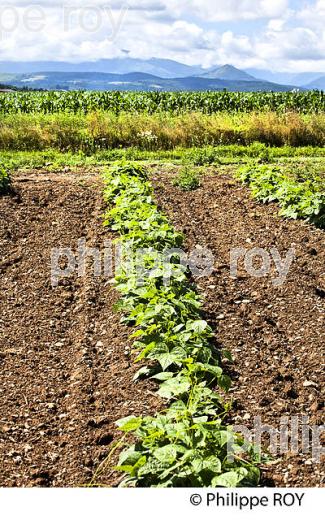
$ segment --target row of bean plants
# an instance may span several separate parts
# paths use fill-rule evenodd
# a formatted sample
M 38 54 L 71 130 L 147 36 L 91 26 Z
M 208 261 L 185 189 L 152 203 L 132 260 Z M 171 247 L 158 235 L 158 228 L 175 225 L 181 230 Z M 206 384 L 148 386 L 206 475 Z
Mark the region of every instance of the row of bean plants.
M 244 183 L 250 187 L 253 197 L 264 203 L 278 202 L 280 206 L 280 215 L 292 219 L 303 219 L 316 225 L 321 228 L 325 228 L 325 196 L 324 181 L 323 177 L 312 176 L 308 178 L 307 172 L 300 179 L 297 174 L 292 177 L 285 172 L 282 168 L 273 166 L 252 164 L 244 167 L 239 170 L 237 177 Z
M 222 356 L 213 343 L 213 331 L 204 319 L 201 300 L 190 280 L 186 266 L 181 266 L 176 252 L 167 266 L 162 259 L 166 249 L 182 247 L 183 238 L 158 209 L 153 198 L 153 191 L 145 170 L 137 165 L 124 163 L 113 167 L 105 177 L 105 197 L 108 207 L 105 224 L 120 234 L 118 240 L 122 248 L 121 263 L 116 273 L 116 286 L 121 295 L 120 307 L 123 312 L 123 322 L 134 327 L 133 340 L 138 362 L 142 365 L 134 379 L 153 378 L 159 385 L 158 395 L 167 403 L 165 409 L 154 416 L 128 417 L 118 421 L 117 425 L 126 435 L 131 434 L 132 441 L 120 455 L 118 470 L 124 473 L 123 485 L 138 487 L 221 487 L 256 486 L 261 476 L 258 468 L 259 454 L 257 449 L 245 442 L 226 422 L 228 407 L 220 394 L 229 390 L 231 382 L 220 366 Z M 145 250 L 140 266 L 135 251 Z M 146 269 L 139 284 L 139 269 Z M 222 354 L 230 359 L 229 352 Z

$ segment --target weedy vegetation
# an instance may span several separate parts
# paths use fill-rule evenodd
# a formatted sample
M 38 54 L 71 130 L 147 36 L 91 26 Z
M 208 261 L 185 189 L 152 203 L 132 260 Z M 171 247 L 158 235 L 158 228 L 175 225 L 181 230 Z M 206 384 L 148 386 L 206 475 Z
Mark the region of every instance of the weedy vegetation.
M 0 195 L 7 194 L 10 190 L 11 184 L 11 180 L 9 172 L 0 164 Z
M 174 181 L 174 186 L 181 188 L 184 191 L 192 191 L 197 189 L 201 186 L 200 177 L 197 171 L 190 166 L 184 165 L 180 170 L 176 177 Z
M 240 112 L 236 113 L 218 112 L 210 114 L 199 112 L 187 112 L 181 113 L 157 112 L 150 114 L 145 112 L 133 113 L 123 112 L 119 113 L 98 111 L 86 114 L 63 112 L 50 114 L 36 113 L 7 113 L 0 118 L 0 150 L 35 151 L 46 151 L 51 148 L 64 152 L 80 152 L 90 155 L 103 151 L 118 149 L 138 148 L 139 150 L 155 152 L 162 150 L 173 150 L 177 148 L 200 148 L 233 145 L 249 146 L 256 141 L 272 147 L 292 146 L 290 147 L 313 146 L 323 147 L 325 143 L 325 116 L 322 112 L 315 114 L 263 112 Z M 207 153 L 203 159 L 205 163 L 212 160 Z

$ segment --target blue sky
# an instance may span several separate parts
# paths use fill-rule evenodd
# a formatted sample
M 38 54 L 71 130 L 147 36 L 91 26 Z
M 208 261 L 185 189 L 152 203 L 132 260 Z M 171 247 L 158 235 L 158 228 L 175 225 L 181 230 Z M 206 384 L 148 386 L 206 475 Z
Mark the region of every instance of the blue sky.
M 93 60 L 122 56 L 125 48 L 133 58 L 147 58 L 154 57 L 174 59 L 189 64 L 200 64 L 208 67 L 219 64 L 229 63 L 242 68 L 252 67 L 295 72 L 310 71 L 325 72 L 325 0 L 128 0 L 124 2 L 116 0 L 66 0 L 59 1 L 37 0 L 34 4 L 26 0 L 7 0 L 4 6 L 0 7 L 0 60 L 58 60 L 75 61 Z

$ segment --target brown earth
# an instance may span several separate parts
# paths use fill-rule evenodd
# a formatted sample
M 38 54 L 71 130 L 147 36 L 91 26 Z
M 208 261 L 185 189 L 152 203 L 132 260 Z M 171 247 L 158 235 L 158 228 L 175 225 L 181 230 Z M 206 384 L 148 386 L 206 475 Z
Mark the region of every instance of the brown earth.
M 89 483 L 94 473 L 110 451 L 113 441 L 119 438 L 113 421 L 131 414 L 147 414 L 155 411 L 157 403 L 150 384 L 132 382 L 135 370 L 130 358 L 128 337 L 131 331 L 120 324 L 120 318 L 112 309 L 118 297 L 106 278 L 94 278 L 89 264 L 86 277 L 80 279 L 75 275 L 65 279 L 57 288 L 52 288 L 50 274 L 52 248 L 65 247 L 76 249 L 78 238 L 86 237 L 88 247 L 102 247 L 104 241 L 110 238 L 102 226 L 103 203 L 101 186 L 97 176 L 40 174 L 17 175 L 14 185 L 16 195 L 0 198 L 0 369 L 1 373 L 0 396 L 0 486 L 79 486 Z M 105 484 L 115 485 L 121 476 L 107 473 L 102 477 Z
M 233 387 L 229 393 L 234 400 L 233 422 L 253 428 L 254 417 L 261 417 L 263 425 L 269 425 L 279 431 L 281 419 L 296 417 L 301 432 L 303 416 L 308 417 L 307 434 L 312 434 L 310 427 L 324 424 L 324 363 L 325 329 L 325 245 L 324 232 L 302 222 L 284 220 L 277 216 L 279 209 L 276 205 L 266 206 L 253 201 L 248 190 L 227 175 L 213 174 L 205 176 L 202 187 L 195 191 L 186 193 L 173 186 L 171 174 L 154 176 L 156 198 L 160 206 L 179 230 L 183 231 L 186 238 L 186 251 L 193 251 L 197 245 L 212 250 L 215 260 L 213 276 L 197 279 L 197 285 L 205 300 L 205 310 L 210 323 L 215 327 L 220 348 L 230 351 L 234 359 L 234 365 L 228 367 L 233 380 Z M 291 247 L 297 256 L 282 287 L 274 287 L 272 281 L 276 276 L 274 266 L 269 276 L 261 278 L 251 277 L 244 268 L 243 261 L 239 265 L 238 277 L 234 280 L 230 275 L 230 250 L 239 247 L 249 250 L 256 247 L 264 248 L 268 251 L 276 247 L 284 258 Z M 282 463 L 274 463 L 264 475 L 264 483 L 268 485 L 285 486 L 319 486 L 324 484 L 325 475 L 324 464 L 317 464 L 309 447 L 307 454 L 302 454 L 300 445 L 296 454 L 290 439 L 288 452 L 282 456 Z M 313 440 L 317 444 L 316 431 Z
M 106 459 L 115 440 L 120 439 L 113 422 L 126 415 L 154 413 L 161 405 L 154 395 L 155 387 L 150 383 L 136 384 L 132 381 L 135 371 L 130 354 L 129 329 L 120 324 L 120 318 L 112 308 L 118 297 L 106 277 L 93 278 L 89 264 L 86 277 L 71 276 L 52 289 L 50 275 L 51 252 L 54 247 L 76 247 L 78 238 L 86 237 L 88 247 L 102 247 L 104 241 L 112 238 L 102 225 L 103 204 L 100 181 L 95 174 L 51 174 L 38 172 L 16 175 L 14 195 L 0 198 L 0 460 L 0 486 L 79 486 L 90 482 L 100 463 Z M 170 176 L 162 173 L 153 178 L 158 202 L 174 223 L 187 236 L 186 247 L 191 251 L 197 244 L 211 249 L 216 259 L 213 276 L 196 281 L 206 301 L 205 308 L 209 321 L 216 329 L 220 347 L 231 350 L 235 364 L 226 366 L 234 381 L 230 395 L 234 398 L 233 422 L 251 427 L 254 416 L 261 416 L 263 422 L 279 429 L 281 417 L 308 416 L 310 427 L 324 423 L 324 397 L 321 392 L 324 385 L 324 232 L 304 223 L 285 221 L 276 216 L 278 208 L 260 205 L 251 200 L 248 191 L 226 175 L 206 175 L 202 189 L 187 194 L 173 187 Z M 248 276 L 241 265 L 239 279 L 231 279 L 229 271 L 229 254 L 232 247 L 256 248 L 277 247 L 283 257 L 291 246 L 296 250 L 296 258 L 283 287 L 273 287 L 274 270 L 269 277 L 256 279 Z M 313 460 L 310 452 L 298 455 L 290 452 L 264 473 L 263 484 L 281 486 L 321 486 L 324 482 L 324 467 Z M 106 469 L 95 481 L 104 485 L 116 485 L 121 477 Z

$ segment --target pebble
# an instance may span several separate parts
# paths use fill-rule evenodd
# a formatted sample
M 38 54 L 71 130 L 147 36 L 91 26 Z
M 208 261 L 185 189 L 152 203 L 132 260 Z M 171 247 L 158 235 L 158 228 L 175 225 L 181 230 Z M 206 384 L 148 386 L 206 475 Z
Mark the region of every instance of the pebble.
M 312 381 L 310 381 L 306 380 L 303 384 L 303 387 L 307 388 L 310 387 L 314 387 L 318 388 L 318 384 Z

